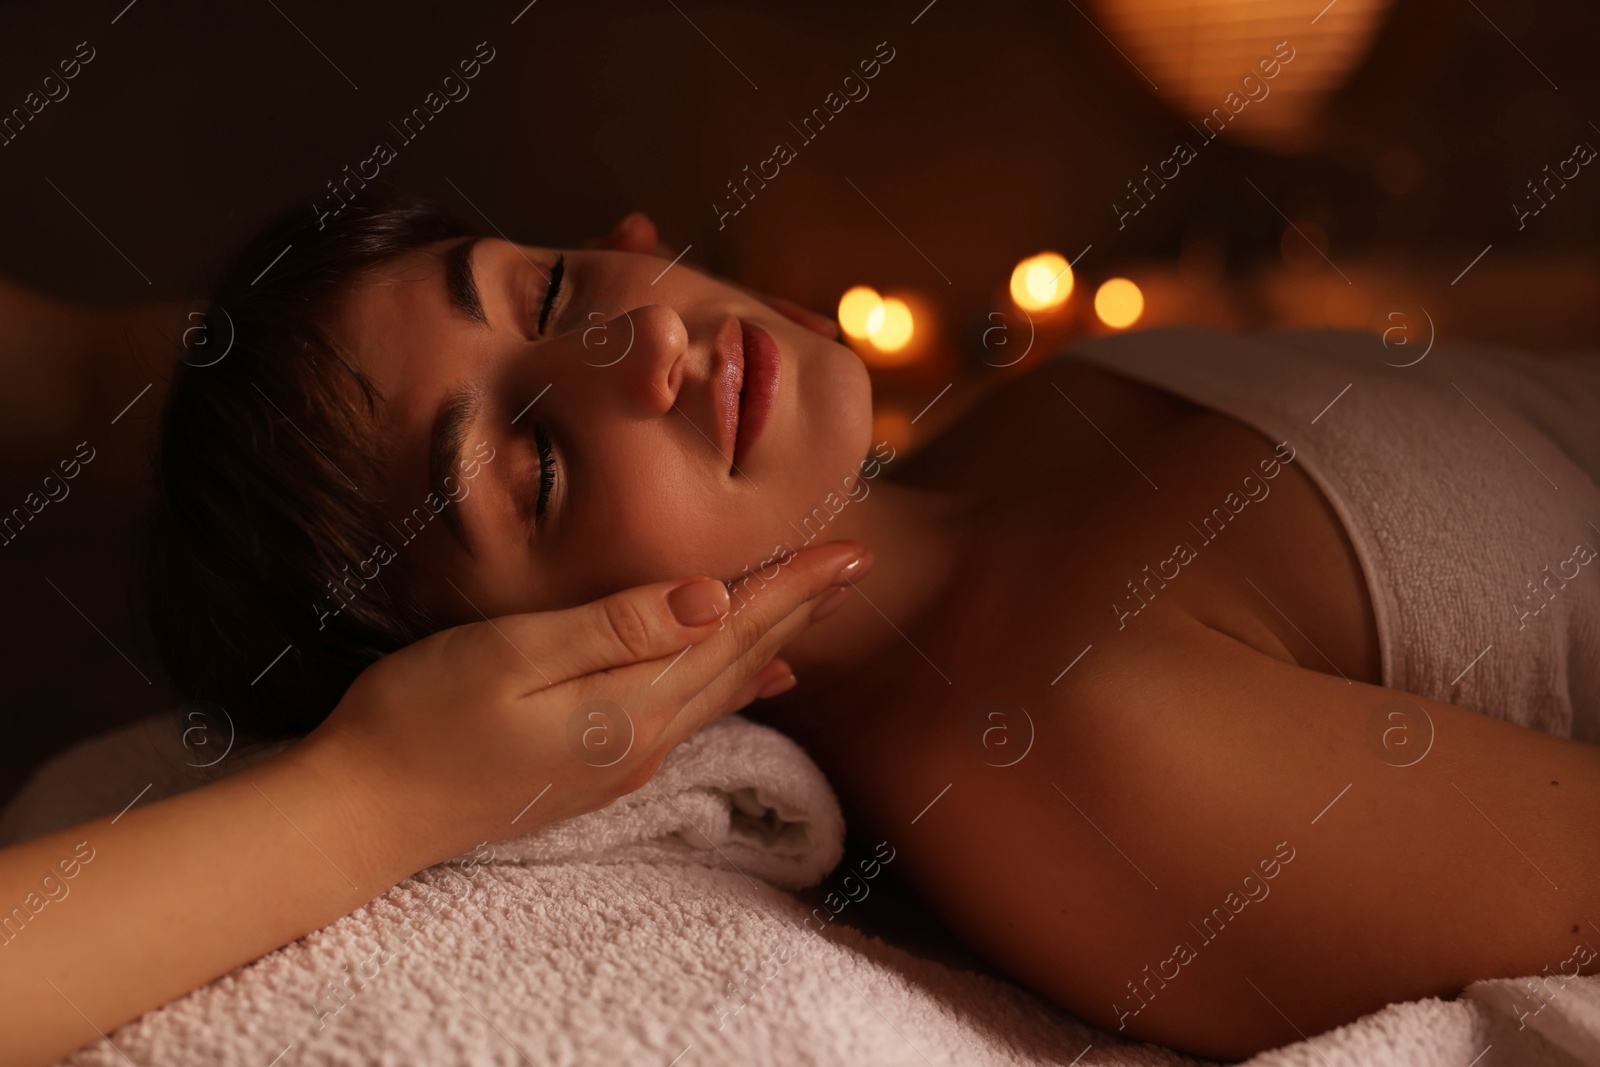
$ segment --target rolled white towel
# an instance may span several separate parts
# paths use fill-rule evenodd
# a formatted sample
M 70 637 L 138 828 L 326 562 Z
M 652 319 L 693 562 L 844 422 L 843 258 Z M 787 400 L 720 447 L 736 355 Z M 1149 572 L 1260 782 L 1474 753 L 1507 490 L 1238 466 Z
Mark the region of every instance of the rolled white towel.
M 787 889 L 816 885 L 843 857 L 844 820 L 838 801 L 822 773 L 798 745 L 779 732 L 732 714 L 710 725 L 670 752 L 649 784 L 604 808 L 494 844 L 495 862 L 545 866 L 569 861 L 679 863 L 736 870 Z M 185 745 L 183 720 L 158 715 L 85 741 L 46 762 L 0 815 L 0 845 L 10 844 L 177 793 L 240 770 L 285 747 L 278 743 L 235 752 L 209 767 L 203 765 L 215 758 L 193 735 Z M 535 796 L 544 785 L 532 781 L 528 795 Z
M 606 807 L 495 845 L 496 861 L 535 865 L 565 862 L 677 862 L 733 869 L 783 888 L 802 888 L 818 884 L 843 856 L 844 819 L 834 791 L 812 760 L 786 735 L 733 714 L 707 726 L 670 753 L 650 783 Z

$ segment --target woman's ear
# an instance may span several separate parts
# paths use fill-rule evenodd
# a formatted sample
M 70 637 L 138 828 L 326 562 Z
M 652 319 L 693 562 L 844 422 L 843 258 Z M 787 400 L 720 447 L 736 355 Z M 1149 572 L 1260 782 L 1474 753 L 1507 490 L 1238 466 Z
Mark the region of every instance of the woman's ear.
M 655 223 L 643 212 L 633 212 L 619 220 L 602 242 L 602 247 L 611 250 L 671 256 L 670 252 L 660 243 Z
M 746 290 L 784 316 L 810 330 L 831 340 L 839 340 L 843 337 L 839 328 L 833 319 L 784 298 L 766 295 Z
M 601 243 L 601 247 L 610 250 L 646 253 L 668 258 L 672 257 L 672 251 L 660 242 L 656 226 L 645 212 L 633 212 L 619 220 Z M 728 282 L 771 308 L 790 320 L 830 340 L 842 340 L 842 335 L 836 323 L 832 318 L 810 310 L 790 300 L 765 294 Z

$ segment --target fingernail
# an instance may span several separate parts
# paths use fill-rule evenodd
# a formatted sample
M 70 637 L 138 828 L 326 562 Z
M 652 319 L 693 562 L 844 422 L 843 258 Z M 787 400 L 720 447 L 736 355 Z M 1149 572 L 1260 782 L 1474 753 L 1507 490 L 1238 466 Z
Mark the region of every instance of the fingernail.
M 757 697 L 763 699 L 772 697 L 787 691 L 797 684 L 797 677 L 792 672 L 769 684 L 758 692 Z
M 818 604 L 809 617 L 809 621 L 815 622 L 833 613 L 843 604 L 849 593 L 849 589 L 838 589 Z
M 677 620 L 684 625 L 699 626 L 715 621 L 727 613 L 731 604 L 727 588 L 721 580 L 709 578 L 690 581 L 670 591 L 667 597 L 668 606 Z
M 864 576 L 871 569 L 875 558 L 870 549 L 863 548 L 861 554 L 843 565 L 834 575 L 831 584 L 840 585 L 855 581 Z

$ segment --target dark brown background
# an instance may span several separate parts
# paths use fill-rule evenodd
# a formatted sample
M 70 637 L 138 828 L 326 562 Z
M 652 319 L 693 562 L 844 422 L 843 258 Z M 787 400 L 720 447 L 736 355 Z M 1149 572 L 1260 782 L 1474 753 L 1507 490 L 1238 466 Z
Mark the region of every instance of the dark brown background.
M 1580 136 L 1600 145 L 1596 7 L 1507 0 L 1400 0 L 1347 82 L 1306 128 L 1301 150 L 1278 153 L 1223 136 L 1122 233 L 1109 207 L 1140 168 L 1168 155 L 1185 122 L 1090 23 L 1105 21 L 1087 0 L 940 0 L 911 25 L 927 0 L 874 4 L 829 0 L 793 5 L 654 0 L 539 0 L 511 25 L 525 0 L 473 5 L 245 0 L 235 3 L 114 0 L 91 4 L 8 3 L 0 14 L 0 109 L 11 108 L 83 40 L 97 57 L 0 155 L 0 198 L 6 206 L 0 274 L 56 295 L 103 303 L 178 298 L 201 291 L 208 267 L 274 209 L 324 196 L 324 183 L 386 139 L 400 151 L 384 177 L 473 211 L 450 182 L 513 238 L 549 245 L 576 244 L 636 207 L 652 213 L 671 247 L 693 246 L 688 260 L 826 310 L 854 282 L 918 289 L 940 308 L 941 365 L 970 392 L 987 381 L 961 347 L 1019 257 L 1044 248 L 1093 250 L 1077 268 L 1085 281 L 1125 272 L 1163 278 L 1199 238 L 1223 250 L 1226 272 L 1209 308 L 1227 302 L 1235 325 L 1318 320 L 1326 306 L 1313 297 L 1265 298 L 1284 277 L 1314 286 L 1327 268 L 1284 236 L 1285 225 L 1261 194 L 1325 236 L 1323 252 L 1373 290 L 1369 317 L 1405 300 L 1429 305 L 1446 331 L 1542 349 L 1593 345 L 1600 330 L 1593 289 L 1600 181 L 1585 171 L 1522 233 L 1509 205 Z M 127 559 L 153 405 L 144 402 L 94 436 L 98 468 L 0 552 L 0 679 L 6 728 L 0 748 L 0 800 L 42 759 L 87 734 L 169 706 L 157 665 L 129 592 Z M 849 107 L 721 233 L 710 203 L 883 39 L 897 50 L 864 101 Z M 389 128 L 485 39 L 498 55 L 413 143 L 402 146 Z M 0 507 L 10 509 L 77 441 L 64 435 L 0 459 Z M 943 382 L 917 374 L 882 377 L 882 398 L 921 407 Z M 1491 241 L 1495 252 L 1454 288 L 1447 281 Z M 1151 322 L 1190 317 L 1181 302 L 1152 310 Z M 21 388 L 11 368 L 0 365 L 0 389 Z M 1281 4 L 1310 19 L 1323 2 Z M 144 370 L 127 367 L 130 399 Z

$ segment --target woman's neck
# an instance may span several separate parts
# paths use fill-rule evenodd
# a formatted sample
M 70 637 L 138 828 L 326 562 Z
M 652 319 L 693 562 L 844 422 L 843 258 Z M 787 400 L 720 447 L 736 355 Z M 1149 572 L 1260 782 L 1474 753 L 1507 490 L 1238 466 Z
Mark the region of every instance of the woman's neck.
M 785 645 L 780 655 L 793 666 L 799 683 L 793 693 L 797 699 L 841 682 L 909 639 L 905 635 L 944 598 L 972 523 L 976 495 L 912 488 L 885 480 L 875 483 L 866 498 L 851 502 L 813 543 L 844 538 L 859 540 L 871 550 L 875 559 L 870 572 L 856 582 L 841 607 Z

